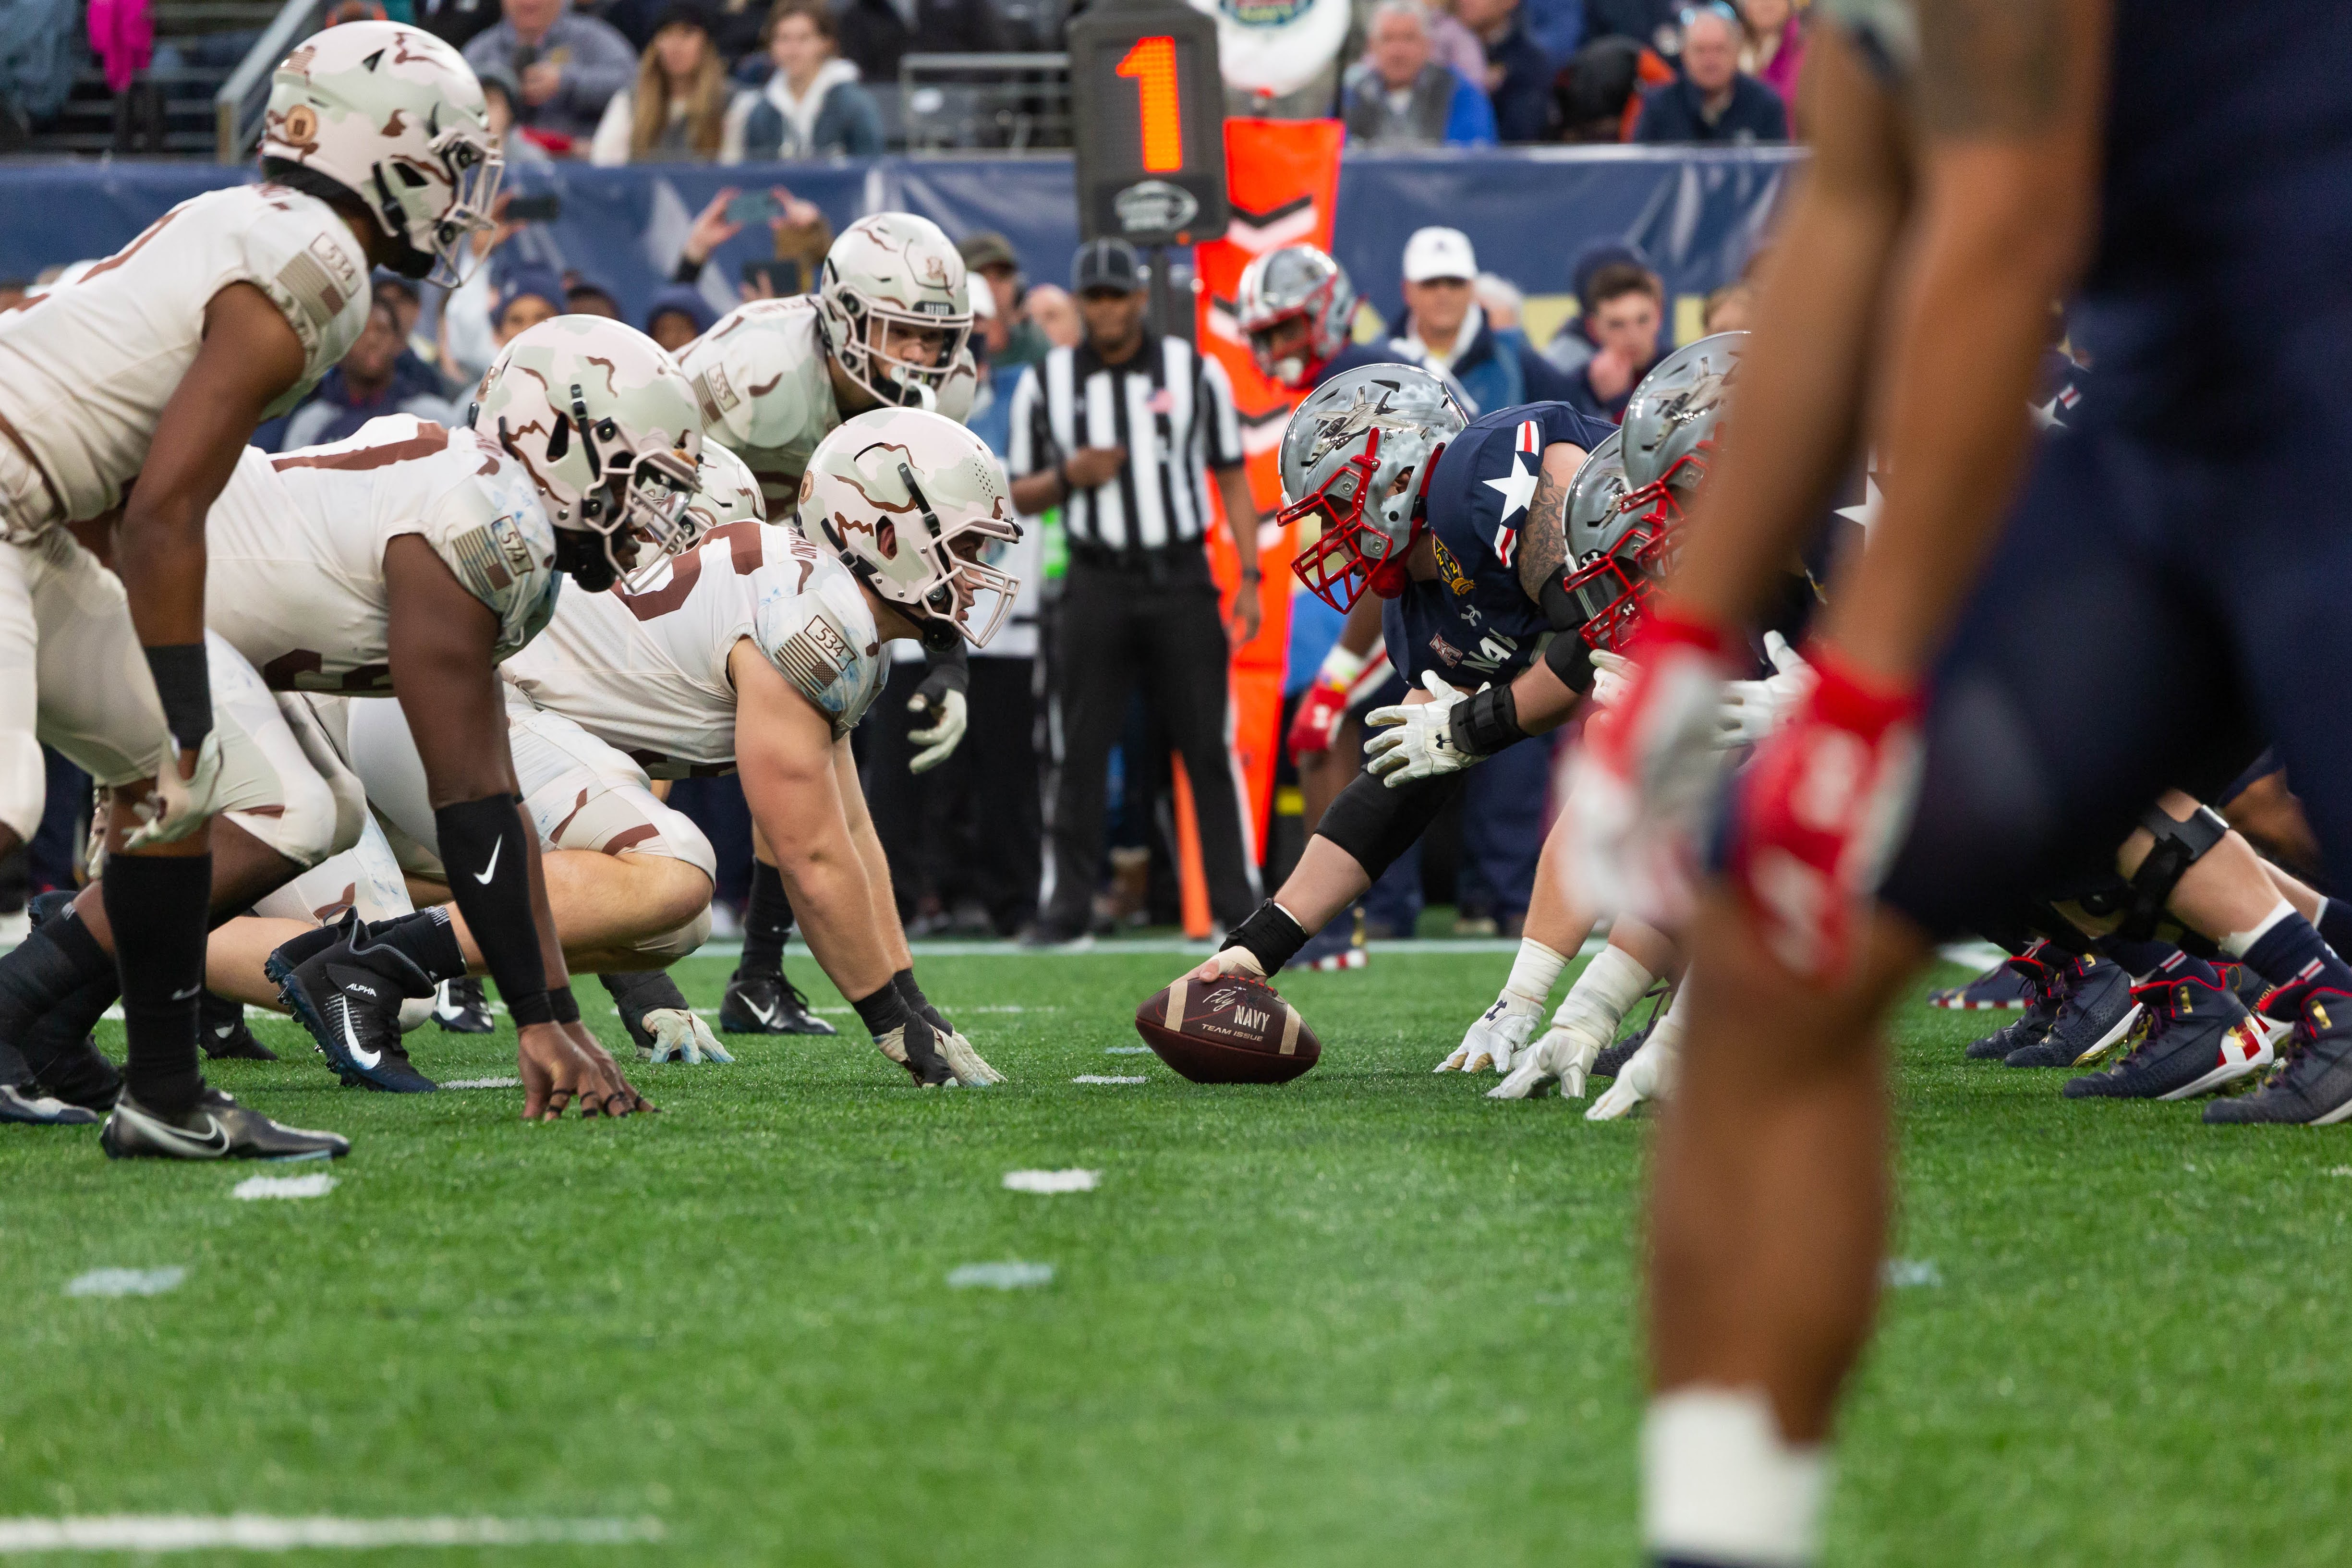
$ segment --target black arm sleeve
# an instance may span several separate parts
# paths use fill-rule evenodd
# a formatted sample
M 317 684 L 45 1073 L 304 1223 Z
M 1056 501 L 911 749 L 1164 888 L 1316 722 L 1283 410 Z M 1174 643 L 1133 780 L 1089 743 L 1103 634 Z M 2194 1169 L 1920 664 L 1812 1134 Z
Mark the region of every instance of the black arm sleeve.
M 551 1019 L 545 969 L 534 915 L 530 880 L 528 827 L 513 796 L 499 795 L 436 808 L 435 817 L 441 855 L 453 896 L 518 1026 Z
M 1559 632 L 1553 635 L 1543 651 L 1543 661 L 1566 687 L 1581 696 L 1591 691 L 1597 674 L 1587 654 L 1586 645 L 1580 636 L 1572 632 Z
M 960 639 L 953 647 L 939 651 L 926 650 L 926 672 L 919 689 L 929 699 L 949 690 L 969 693 L 969 647 Z

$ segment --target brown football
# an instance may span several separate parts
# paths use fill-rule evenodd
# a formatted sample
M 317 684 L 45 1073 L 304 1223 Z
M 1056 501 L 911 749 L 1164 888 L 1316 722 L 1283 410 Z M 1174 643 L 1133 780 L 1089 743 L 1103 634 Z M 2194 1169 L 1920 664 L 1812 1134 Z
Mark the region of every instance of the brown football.
M 1319 1058 L 1321 1045 L 1293 1006 L 1267 985 L 1239 975 L 1207 983 L 1180 980 L 1144 1002 L 1135 1016 L 1139 1034 L 1158 1056 L 1182 1077 L 1198 1083 L 1282 1083 L 1312 1069 Z

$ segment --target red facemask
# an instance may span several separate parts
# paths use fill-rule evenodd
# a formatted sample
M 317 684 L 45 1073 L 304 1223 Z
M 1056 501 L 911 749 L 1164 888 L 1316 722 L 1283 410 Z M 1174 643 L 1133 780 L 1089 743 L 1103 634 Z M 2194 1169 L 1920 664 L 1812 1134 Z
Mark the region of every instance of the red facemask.
M 1331 475 L 1318 489 L 1284 508 L 1278 520 L 1285 524 L 1312 521 L 1320 531 L 1319 537 L 1293 561 L 1292 569 L 1306 587 L 1344 615 L 1368 588 L 1381 598 L 1393 598 L 1402 592 L 1408 578 L 1405 562 L 1421 532 L 1427 481 L 1444 448 L 1434 449 L 1423 466 L 1408 538 L 1391 552 L 1386 533 L 1365 521 L 1364 508 L 1379 463 L 1380 429 L 1369 430 L 1363 449 Z
M 1678 459 L 1664 477 L 1622 498 L 1616 510 L 1635 519 L 1632 526 L 1610 552 L 1568 574 L 1563 585 L 1585 618 L 1580 636 L 1593 648 L 1622 653 L 1630 645 L 1677 546 L 1675 539 L 1684 513 L 1673 482 L 1687 465 L 1704 475 L 1709 444 Z

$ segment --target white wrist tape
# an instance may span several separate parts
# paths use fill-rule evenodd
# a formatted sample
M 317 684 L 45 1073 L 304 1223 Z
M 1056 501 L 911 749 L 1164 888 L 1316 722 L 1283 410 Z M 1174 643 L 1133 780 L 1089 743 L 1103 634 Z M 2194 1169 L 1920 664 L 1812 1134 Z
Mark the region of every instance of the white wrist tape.
M 1567 961 L 1563 954 L 1533 939 L 1523 938 L 1505 988 L 1539 1005 L 1547 999 Z

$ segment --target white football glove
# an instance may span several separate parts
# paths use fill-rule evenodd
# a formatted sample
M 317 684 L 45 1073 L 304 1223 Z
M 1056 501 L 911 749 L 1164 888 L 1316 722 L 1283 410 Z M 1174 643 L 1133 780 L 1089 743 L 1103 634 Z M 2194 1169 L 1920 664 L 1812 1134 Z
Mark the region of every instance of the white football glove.
M 936 704 L 919 694 L 909 700 L 908 711 L 930 718 L 929 727 L 909 731 L 908 741 L 921 748 L 909 762 L 909 773 L 919 774 L 938 766 L 955 752 L 968 728 L 968 704 L 963 691 L 949 689 L 940 693 Z
M 1423 685 L 1434 700 L 1422 704 L 1400 704 L 1375 709 L 1365 718 L 1366 728 L 1378 731 L 1364 746 L 1365 768 L 1394 789 L 1418 780 L 1458 772 L 1484 759 L 1455 747 L 1450 731 L 1450 709 L 1468 697 L 1432 670 L 1423 676 Z
M 168 739 L 157 759 L 155 787 L 132 808 L 142 824 L 125 837 L 125 850 L 135 850 L 149 845 L 177 842 L 192 835 L 217 812 L 223 760 L 220 732 L 215 727 L 196 748 L 193 777 L 181 779 L 176 742 Z
M 1671 1005 L 1665 1016 L 1658 1021 L 1647 1039 L 1605 1091 L 1585 1114 L 1588 1121 L 1604 1121 L 1623 1118 L 1643 1102 L 1670 1099 L 1678 1078 L 1683 1028 L 1676 1019 L 1676 1012 Z
M 1488 1091 L 1488 1098 L 1509 1100 L 1526 1099 L 1538 1092 L 1545 1084 L 1558 1080 L 1561 1099 L 1582 1099 L 1591 1066 L 1610 1042 L 1589 1020 L 1571 1016 L 1565 1018 L 1556 1016 L 1551 1027 L 1528 1049 L 1520 1055 L 1502 1083 Z
M 1506 987 L 1492 1005 L 1469 1026 L 1460 1045 L 1433 1070 L 1439 1072 L 1479 1072 L 1490 1067 L 1498 1073 L 1509 1073 L 1542 1016 L 1544 998 L 1525 996 Z
M 1738 680 L 1726 682 L 1719 722 L 1718 743 L 1726 747 L 1757 744 L 1770 734 L 1810 694 L 1817 678 L 1810 664 L 1775 630 L 1765 633 L 1766 652 L 1776 672 L 1762 680 Z
M 1596 672 L 1594 683 L 1589 695 L 1590 700 L 1600 709 L 1612 707 L 1622 700 L 1628 689 L 1638 667 L 1624 656 L 1606 650 L 1595 649 L 1589 654 L 1589 660 Z
M 640 1059 L 658 1063 L 677 1059 L 691 1065 L 709 1061 L 727 1065 L 734 1060 L 708 1025 L 688 1008 L 663 1008 L 647 1011 L 640 1018 L 641 1025 L 652 1037 L 651 1047 L 640 1046 L 638 1052 Z

